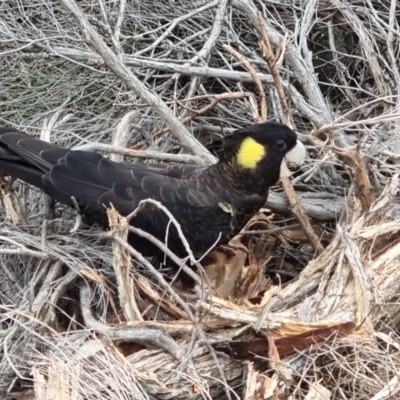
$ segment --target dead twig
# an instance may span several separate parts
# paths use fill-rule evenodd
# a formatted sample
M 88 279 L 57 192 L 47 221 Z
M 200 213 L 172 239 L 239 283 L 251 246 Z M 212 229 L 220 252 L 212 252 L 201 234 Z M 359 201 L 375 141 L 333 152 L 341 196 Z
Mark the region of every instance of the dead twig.
M 253 79 L 259 93 L 260 101 L 260 111 L 261 115 L 255 119 L 255 122 L 259 123 L 267 120 L 268 115 L 267 114 L 267 106 L 265 92 L 261 81 L 257 73 L 248 60 L 247 60 L 238 52 L 229 45 L 224 44 L 222 47 L 238 61 L 242 64 L 245 69 L 250 73 Z
M 351 161 L 354 167 L 353 172 L 349 171 L 349 174 L 352 178 L 357 189 L 364 211 L 367 212 L 369 211 L 371 206 L 374 201 L 374 191 L 370 181 L 365 159 L 362 153 L 360 145 L 359 147 L 358 145 L 355 152 L 346 149 L 342 149 L 334 146 L 329 147 L 337 154 Z
M 5 181 L 3 174 L 0 173 L 0 193 L 3 204 L 7 215 L 14 224 L 26 223 L 22 215 L 21 208 L 19 204 L 18 200 L 9 182 Z
M 314 231 L 305 211 L 298 198 L 291 182 L 289 178 L 285 177 L 280 179 L 290 206 L 290 208 L 309 240 L 315 251 L 319 254 L 323 251 L 323 247 L 320 242 L 318 237 Z M 290 120 L 288 104 L 282 86 L 279 72 L 277 66 L 277 58 L 272 51 L 262 13 L 258 12 L 258 18 L 260 29 L 263 39 L 262 43 L 263 55 L 269 66 L 278 92 L 283 114 L 284 121 L 289 127 L 293 127 Z
M 268 36 L 265 23 L 264 18 L 261 12 L 258 12 L 257 16 L 260 30 L 262 37 L 261 45 L 263 57 L 267 62 L 274 80 L 274 84 L 278 94 L 283 116 L 283 122 L 291 128 L 292 125 L 290 118 L 289 108 L 279 72 L 278 67 L 279 54 L 275 55 L 272 50 L 270 42 Z M 278 48 L 277 53 L 281 52 Z
M 134 293 L 135 291 L 130 273 L 131 265 L 131 261 L 129 252 L 125 248 L 120 246 L 117 241 L 113 241 L 113 265 L 117 279 L 119 300 L 127 321 L 143 321 L 140 310 L 136 302 Z M 128 237 L 129 224 L 126 218 L 121 217 L 113 207 L 106 210 L 109 221 L 110 227 L 114 234 L 126 241 Z
M 200 157 L 194 156 L 187 154 L 177 154 L 165 153 L 157 151 L 147 150 L 135 150 L 119 146 L 110 145 L 101 143 L 86 143 L 88 144 L 79 145 L 74 147 L 73 150 L 79 150 L 92 151 L 97 150 L 131 157 L 147 159 L 151 159 L 161 161 L 202 165 Z
M 117 327 L 111 327 L 96 320 L 93 315 L 90 308 L 91 300 L 89 287 L 85 286 L 81 286 L 80 291 L 80 298 L 82 310 L 86 328 L 91 329 L 108 336 L 113 340 L 119 340 L 138 343 L 146 345 L 155 345 L 167 351 L 179 360 L 183 354 L 181 349 L 173 339 L 159 330 L 151 329 L 141 329 L 137 327 L 132 328 L 128 325 L 125 325 Z
M 215 159 L 186 129 L 182 123 L 173 115 L 169 109 L 157 95 L 147 89 L 145 85 L 126 67 L 115 53 L 109 48 L 101 37 L 89 22 L 86 16 L 79 8 L 74 0 L 61 0 L 64 6 L 74 17 L 84 36 L 87 43 L 94 46 L 96 50 L 102 57 L 104 61 L 113 72 L 135 93 L 146 101 L 154 109 L 170 128 L 173 133 L 182 145 L 184 147 L 195 154 L 201 156 L 202 160 L 209 163 L 214 163 Z
M 188 99 L 180 100 L 176 100 L 177 103 L 188 110 L 194 114 L 181 118 L 181 123 L 185 124 L 195 119 L 200 116 L 205 114 L 211 110 L 220 102 L 224 100 L 233 100 L 238 99 L 249 98 L 253 96 L 253 93 L 241 92 L 235 92 L 231 93 L 226 93 L 214 95 L 205 95 L 193 97 Z M 197 110 L 189 108 L 184 105 L 184 102 L 191 101 L 198 99 L 208 98 L 213 97 L 210 103 L 202 108 Z M 159 137 L 168 132 L 170 128 L 166 128 L 162 130 L 154 133 L 153 136 L 154 139 Z

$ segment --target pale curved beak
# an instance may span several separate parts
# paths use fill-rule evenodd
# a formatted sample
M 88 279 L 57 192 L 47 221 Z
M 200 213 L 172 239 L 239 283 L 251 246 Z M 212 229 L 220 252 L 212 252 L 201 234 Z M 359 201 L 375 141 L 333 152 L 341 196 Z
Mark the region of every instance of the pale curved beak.
M 282 162 L 280 172 L 280 177 L 290 177 L 292 173 L 288 167 L 293 165 L 298 168 L 303 164 L 306 158 L 307 153 L 304 145 L 298 140 L 297 141 L 295 147 L 288 152 L 285 156 L 284 160 Z

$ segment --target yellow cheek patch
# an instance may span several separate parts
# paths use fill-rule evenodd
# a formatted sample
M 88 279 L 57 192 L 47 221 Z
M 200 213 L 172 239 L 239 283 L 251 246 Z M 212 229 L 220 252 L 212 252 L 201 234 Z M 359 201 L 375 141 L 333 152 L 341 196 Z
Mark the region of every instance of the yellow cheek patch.
M 267 153 L 265 147 L 252 138 L 248 137 L 249 138 L 244 139 L 240 146 L 237 158 L 238 163 L 241 167 L 245 168 L 252 169 L 256 167 L 259 161 L 265 157 Z

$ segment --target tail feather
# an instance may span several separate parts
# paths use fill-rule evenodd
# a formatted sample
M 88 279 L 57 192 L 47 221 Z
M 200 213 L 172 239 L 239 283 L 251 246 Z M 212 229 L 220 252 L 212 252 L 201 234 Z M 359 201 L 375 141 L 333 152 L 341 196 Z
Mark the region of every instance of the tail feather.
M 47 173 L 53 165 L 40 157 L 40 152 L 45 149 L 56 148 L 53 144 L 33 139 L 28 135 L 11 128 L 0 128 L 0 172 L 22 180 L 37 187 L 43 189 L 43 175 Z
M 101 174 L 98 169 L 98 165 L 102 158 L 99 154 L 81 151 L 73 151 L 59 147 L 49 143 L 35 139 L 24 133 L 13 130 L 0 128 L 0 172 L 22 180 L 41 189 L 59 202 L 72 206 L 74 205 L 71 196 L 75 197 L 81 212 L 95 222 L 101 222 L 103 226 L 107 224 L 104 205 L 97 201 L 105 193 L 112 190 L 113 182 L 109 177 Z
M 40 154 L 41 157 L 50 167 L 60 162 L 61 159 L 65 157 L 69 150 L 64 148 L 56 147 L 57 148 L 46 149 L 41 151 Z
M 56 150 L 64 156 L 68 151 L 50 143 L 44 141 L 33 139 L 27 134 L 19 132 L 1 134 L 0 138 L 0 142 L 9 149 L 9 151 L 19 156 L 22 161 L 35 167 L 41 170 L 46 174 L 54 164 L 53 160 L 48 161 L 40 155 L 47 150 Z
M 14 177 L 22 180 L 30 184 L 43 189 L 43 183 L 42 179 L 43 173 L 42 171 L 30 165 L 17 160 L 16 162 L 6 158 L 3 159 L 0 153 L 0 173 Z

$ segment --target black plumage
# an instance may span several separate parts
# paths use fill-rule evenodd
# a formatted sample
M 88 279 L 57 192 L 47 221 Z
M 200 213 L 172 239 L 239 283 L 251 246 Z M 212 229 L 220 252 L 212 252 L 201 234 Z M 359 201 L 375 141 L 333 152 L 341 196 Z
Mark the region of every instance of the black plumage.
M 136 163 L 132 164 L 114 162 L 96 153 L 64 149 L 49 143 L 35 139 L 26 134 L 10 128 L 0 128 L 0 172 L 15 177 L 40 188 L 59 202 L 73 206 L 72 196 L 76 199 L 81 212 L 90 223 L 96 223 L 104 227 L 108 226 L 106 208 L 113 204 L 119 213 L 126 216 L 136 208 L 141 200 L 149 198 L 159 201 L 166 206 L 180 224 L 195 256 L 200 257 L 215 243 L 226 244 L 264 204 L 268 195 L 268 188 L 279 180 L 282 159 L 298 142 L 295 133 L 284 125 L 272 121 L 247 127 L 237 131 L 224 139 L 224 147 L 219 162 L 207 168 L 190 165 L 148 164 Z M 164 242 L 169 218 L 154 205 L 148 204 L 129 222 L 134 226 L 150 233 Z M 186 254 L 174 227 L 169 225 L 168 238 L 168 247 L 181 257 Z M 143 239 L 130 235 L 129 240 L 131 244 L 146 255 L 154 254 L 154 248 Z

